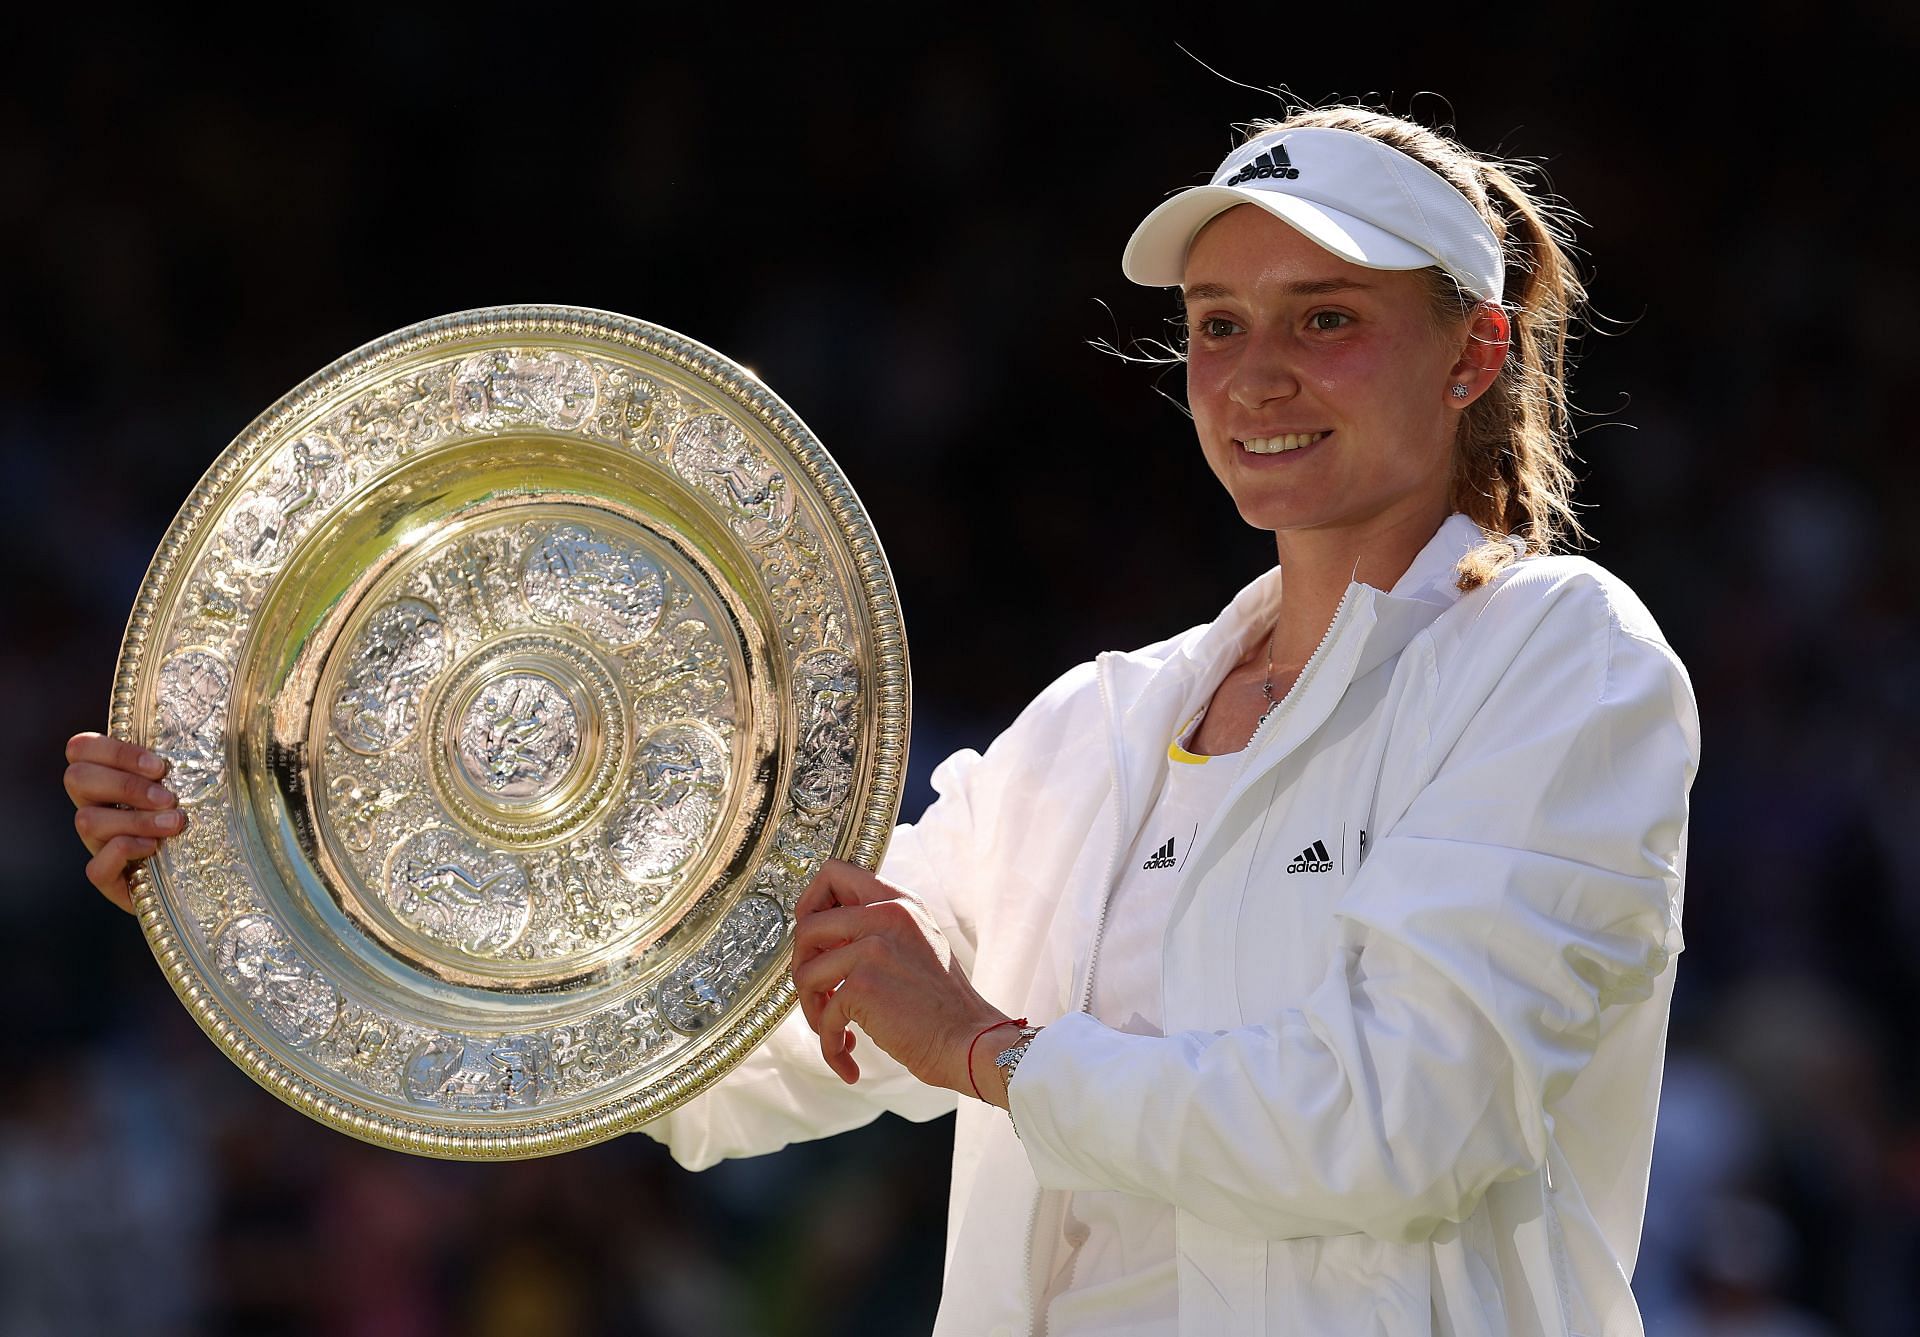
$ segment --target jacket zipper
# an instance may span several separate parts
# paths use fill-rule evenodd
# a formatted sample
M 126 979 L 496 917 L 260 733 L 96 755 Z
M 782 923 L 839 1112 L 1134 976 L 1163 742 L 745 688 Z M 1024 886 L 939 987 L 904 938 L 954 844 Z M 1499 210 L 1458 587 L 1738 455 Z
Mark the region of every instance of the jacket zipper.
M 1042 1305 L 1044 1298 L 1033 1285 L 1033 1264 L 1034 1242 L 1039 1212 L 1044 1190 L 1036 1190 L 1031 1204 L 1027 1229 L 1026 1262 L 1026 1281 L 1029 1304 L 1027 1332 L 1029 1337 L 1044 1337 L 1046 1318 Z
M 1111 790 L 1115 800 L 1115 823 L 1113 841 L 1103 876 L 1103 897 L 1093 936 L 1084 985 L 1077 1011 L 1091 1013 L 1092 991 L 1125 828 L 1123 781 L 1124 769 L 1120 753 L 1119 730 L 1110 735 Z M 1355 584 L 1350 583 L 1318 645 L 1283 699 L 1263 716 L 1245 747 L 1249 756 L 1276 717 L 1281 717 L 1302 692 L 1330 646 L 1351 603 Z M 1042 1197 L 1036 1192 L 1029 1214 L 1026 1244 L 1026 1280 L 1031 1309 L 1028 1328 L 1030 1337 L 1043 1335 L 1045 1315 L 1040 1312 L 1033 1281 L 1034 1236 Z M 1104 671 L 1097 671 L 1096 678 L 1104 713 L 1111 717 L 1113 706 Z
M 1093 983 L 1126 826 L 1123 759 L 1120 753 L 1119 730 L 1110 735 L 1111 790 L 1115 800 L 1115 818 L 1113 838 L 1103 876 L 1103 899 L 1096 921 L 1082 995 L 1077 1010 L 1090 1015 Z M 1104 713 L 1111 715 L 1112 705 L 1104 673 L 1099 673 L 1097 679 Z
M 1299 697 L 1325 655 L 1351 603 L 1354 590 L 1359 586 L 1351 582 L 1339 603 L 1326 631 L 1292 686 L 1279 702 L 1262 717 L 1246 746 L 1246 754 L 1251 760 L 1255 748 L 1274 721 L 1284 716 Z

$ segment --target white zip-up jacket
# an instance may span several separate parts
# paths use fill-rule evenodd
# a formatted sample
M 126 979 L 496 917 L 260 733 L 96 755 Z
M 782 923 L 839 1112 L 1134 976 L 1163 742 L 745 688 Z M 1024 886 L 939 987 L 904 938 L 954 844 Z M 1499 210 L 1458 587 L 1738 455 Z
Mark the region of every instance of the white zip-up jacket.
M 1109 895 L 1152 800 L 1170 739 L 1271 626 L 1284 574 L 1277 567 L 1246 588 L 1215 622 L 1133 653 L 1106 654 L 1057 680 L 983 755 L 962 751 L 934 773 L 939 798 L 916 825 L 898 827 L 882 871 L 924 897 L 984 998 L 1042 1025 L 1011 1087 L 1012 1114 L 921 1085 L 865 1041 L 857 1087 L 835 1078 L 798 1013 L 717 1086 L 645 1129 L 691 1168 L 860 1125 L 885 1108 L 921 1120 L 958 1107 L 945 1286 L 935 1333 L 950 1337 L 1032 1333 L 1067 1192 L 1119 1189 L 1173 1205 L 1181 1333 L 1196 1337 L 1329 1334 L 1634 1334 L 1642 1330 L 1628 1284 L 1642 1221 L 1680 921 L 1688 793 L 1698 761 L 1698 720 L 1686 672 L 1633 592 L 1590 560 L 1526 557 L 1464 597 L 1453 584 L 1455 562 L 1484 536 L 1465 515 L 1450 517 L 1390 593 L 1355 582 L 1299 681 L 1241 754 L 1242 773 L 1184 862 L 1163 949 L 1163 1038 L 1117 1033 L 1083 1012 Z M 1333 869 L 1288 871 L 1318 843 Z

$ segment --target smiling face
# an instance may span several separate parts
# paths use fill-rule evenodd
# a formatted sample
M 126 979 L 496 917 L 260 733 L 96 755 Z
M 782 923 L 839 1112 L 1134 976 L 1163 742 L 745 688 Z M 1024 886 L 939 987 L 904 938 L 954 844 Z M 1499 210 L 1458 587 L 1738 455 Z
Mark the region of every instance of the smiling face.
M 1459 379 L 1481 382 L 1462 362 L 1468 345 L 1465 324 L 1437 320 L 1427 272 L 1369 270 L 1339 259 L 1257 206 L 1241 205 L 1218 216 L 1201 231 L 1188 252 L 1183 285 L 1188 319 L 1188 400 L 1205 456 L 1249 524 L 1272 531 L 1348 529 L 1358 541 L 1407 526 L 1429 535 L 1448 514 L 1450 472 L 1460 401 L 1450 401 L 1449 386 Z

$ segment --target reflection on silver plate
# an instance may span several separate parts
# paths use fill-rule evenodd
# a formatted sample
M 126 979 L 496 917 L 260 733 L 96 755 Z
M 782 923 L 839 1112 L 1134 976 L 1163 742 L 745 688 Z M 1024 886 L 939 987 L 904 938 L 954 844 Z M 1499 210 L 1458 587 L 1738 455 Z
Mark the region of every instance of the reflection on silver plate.
M 283 398 L 222 453 L 167 531 L 131 616 L 115 680 L 111 728 L 166 755 L 191 823 L 136 875 L 135 909 L 180 998 L 228 1054 L 268 1089 L 315 1118 L 371 1142 L 423 1154 L 488 1160 L 546 1154 L 610 1138 L 666 1111 L 720 1076 L 778 1023 L 793 1001 L 786 968 L 794 900 L 826 857 L 877 864 L 897 809 L 908 727 L 907 658 L 891 579 L 868 521 L 837 467 L 797 418 L 746 371 L 671 332 L 604 312 L 515 306 L 469 312 L 410 327 L 347 356 Z

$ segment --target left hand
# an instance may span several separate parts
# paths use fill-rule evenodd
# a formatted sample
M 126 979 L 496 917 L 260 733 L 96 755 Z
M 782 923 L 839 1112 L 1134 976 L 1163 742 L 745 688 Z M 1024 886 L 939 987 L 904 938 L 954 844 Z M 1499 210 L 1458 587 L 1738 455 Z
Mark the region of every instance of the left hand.
M 872 872 L 847 862 L 829 860 L 796 904 L 793 976 L 806 1020 L 819 1037 L 825 1062 L 849 1085 L 859 1078 L 849 1023 L 857 1023 L 871 1039 L 921 1081 L 970 1095 L 968 1044 L 983 1028 L 1009 1019 L 979 996 L 952 956 L 951 947 L 924 904 L 909 891 L 886 882 Z M 999 1086 L 981 1082 L 981 1091 L 997 1099 Z M 979 1048 L 988 1051 L 992 1035 Z

